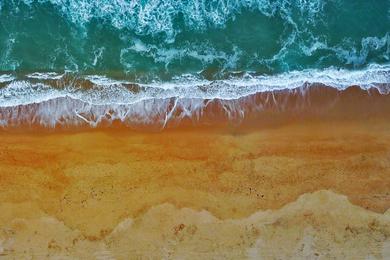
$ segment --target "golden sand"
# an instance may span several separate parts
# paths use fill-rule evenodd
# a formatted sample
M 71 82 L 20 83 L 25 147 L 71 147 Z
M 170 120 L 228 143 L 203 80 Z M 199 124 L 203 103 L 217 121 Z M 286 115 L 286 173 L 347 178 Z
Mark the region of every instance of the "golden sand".
M 205 258 L 304 258 L 331 257 L 353 259 L 370 257 L 383 258 L 390 257 L 390 174 L 390 120 L 373 119 L 371 120 L 298 122 L 273 128 L 253 129 L 190 129 L 152 133 L 132 132 L 124 130 L 104 130 L 74 133 L 0 133 L 0 258 L 20 259 L 65 257 L 85 259 L 182 258 L 194 259 Z

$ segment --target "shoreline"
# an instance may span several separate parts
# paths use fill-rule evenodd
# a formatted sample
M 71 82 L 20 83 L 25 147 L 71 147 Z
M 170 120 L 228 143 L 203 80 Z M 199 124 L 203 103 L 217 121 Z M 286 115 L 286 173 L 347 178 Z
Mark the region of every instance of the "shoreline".
M 390 222 L 389 216 L 390 200 L 390 125 L 388 96 L 369 95 L 355 88 L 351 88 L 337 99 L 340 105 L 317 115 L 302 114 L 298 117 L 269 117 L 270 123 L 255 116 L 250 120 L 238 125 L 221 124 L 203 125 L 182 124 L 156 132 L 130 129 L 120 124 L 105 128 L 73 128 L 66 131 L 57 128 L 47 132 L 41 129 L 11 128 L 0 130 L 0 224 L 0 257 L 19 258 L 31 256 L 64 257 L 92 259 L 97 257 L 94 252 L 120 259 L 131 256 L 142 258 L 164 258 L 164 248 L 168 248 L 171 256 L 243 258 L 258 257 L 272 258 L 311 257 L 358 257 L 365 252 L 382 259 L 389 254 Z M 215 244 L 207 247 L 203 241 L 214 238 Z M 321 100 L 313 99 L 314 105 L 321 107 Z M 199 255 L 194 248 L 204 248 L 203 253 Z M 312 248 L 304 254 L 300 248 Z M 329 246 L 324 249 L 324 240 Z
M 132 104 L 95 105 L 67 97 L 51 99 L 43 102 L 7 107 L 0 107 L 0 131 L 25 132 L 51 132 L 62 131 L 66 132 L 81 131 L 88 129 L 100 129 L 105 130 L 121 128 L 143 132 L 160 132 L 176 128 L 180 129 L 193 128 L 266 128 L 300 121 L 317 120 L 356 120 L 372 118 L 379 118 L 390 119 L 390 94 L 380 93 L 379 89 L 373 87 L 366 90 L 358 86 L 351 86 L 343 90 L 318 84 L 314 85 L 288 90 L 280 90 L 261 92 L 236 99 L 229 100 L 217 99 L 189 99 L 177 97 L 147 100 Z

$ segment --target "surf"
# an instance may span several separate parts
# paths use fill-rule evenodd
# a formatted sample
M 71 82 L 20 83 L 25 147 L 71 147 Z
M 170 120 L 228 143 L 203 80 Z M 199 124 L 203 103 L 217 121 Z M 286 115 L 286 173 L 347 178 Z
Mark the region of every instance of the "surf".
M 254 121 L 263 122 L 276 115 L 287 118 L 325 115 L 335 109 L 343 115 L 342 107 L 351 107 L 351 102 L 356 102 L 352 106 L 352 110 L 359 114 L 370 113 L 385 115 L 389 108 L 383 101 L 389 99 L 390 83 L 390 65 L 372 65 L 363 70 L 346 70 L 334 69 L 297 71 L 270 76 L 262 75 L 241 75 L 224 80 L 209 81 L 189 75 L 183 75 L 170 82 L 151 82 L 147 83 L 133 82 L 94 75 L 81 75 L 68 72 L 62 73 L 33 73 L 22 75 L 5 74 L 1 76 L 3 86 L 0 90 L 0 121 L 3 128 L 12 128 L 22 126 L 52 129 L 56 128 L 89 127 L 109 127 L 116 125 L 132 128 L 162 129 L 188 124 L 192 125 L 229 124 L 238 125 Z M 360 105 L 364 106 L 367 111 L 361 111 Z

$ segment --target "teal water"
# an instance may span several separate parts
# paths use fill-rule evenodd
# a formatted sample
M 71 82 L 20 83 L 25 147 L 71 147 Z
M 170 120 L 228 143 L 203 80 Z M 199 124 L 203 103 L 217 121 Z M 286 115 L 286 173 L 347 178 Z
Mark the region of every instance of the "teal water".
M 352 85 L 359 85 L 363 90 L 378 89 L 382 95 L 390 95 L 390 0 L 0 0 L 0 126 L 38 125 L 46 127 L 88 125 L 93 127 L 119 120 L 128 126 L 157 123 L 163 128 L 172 120 L 188 118 L 197 122 L 215 112 L 233 121 L 239 121 L 251 114 L 270 108 L 278 112 L 287 108 L 290 93 L 297 109 L 310 109 L 312 102 L 305 93 L 313 86 L 324 85 L 340 92 Z M 273 94 L 286 90 L 285 96 L 280 94 L 277 100 Z M 332 105 L 334 100 L 329 100 L 328 105 Z
M 61 72 L 68 70 L 88 74 L 106 75 L 144 82 L 156 79 L 167 81 L 184 74 L 194 74 L 209 80 L 222 79 L 238 72 L 272 75 L 295 70 L 320 69 L 331 67 L 353 69 L 365 68 L 370 63 L 384 64 L 390 61 L 390 0 L 369 1 L 363 0 L 181 0 L 0 0 L 0 70 L 22 72 L 52 71 Z

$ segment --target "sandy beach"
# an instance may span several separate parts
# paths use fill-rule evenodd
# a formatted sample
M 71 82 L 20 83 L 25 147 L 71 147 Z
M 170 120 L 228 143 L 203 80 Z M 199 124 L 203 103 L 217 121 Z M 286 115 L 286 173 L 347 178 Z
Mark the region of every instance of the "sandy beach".
M 378 258 L 388 255 L 390 231 L 390 178 L 390 123 L 387 119 L 374 118 L 370 120 L 333 120 L 307 121 L 260 129 L 196 128 L 169 130 L 157 133 L 149 133 L 118 129 L 47 133 L 1 133 L 0 162 L 0 255 L 6 258 L 51 257 L 58 256 L 96 258 L 95 251 L 102 250 L 114 259 L 143 258 L 182 258 L 247 258 L 252 254 L 268 258 L 301 257 L 344 257 L 356 259 L 361 251 Z M 307 249 L 307 239 L 314 243 Z M 300 242 L 305 246 L 299 250 Z

